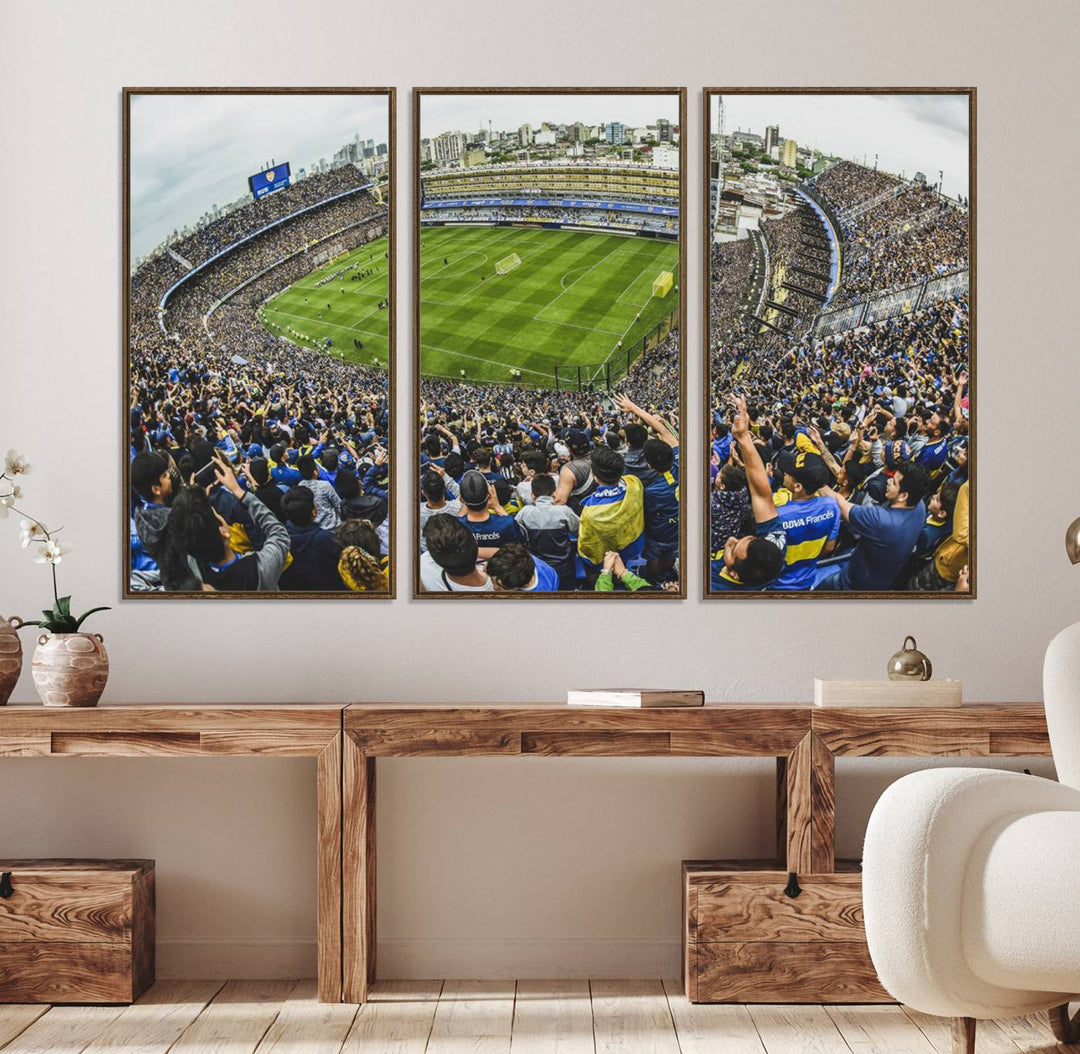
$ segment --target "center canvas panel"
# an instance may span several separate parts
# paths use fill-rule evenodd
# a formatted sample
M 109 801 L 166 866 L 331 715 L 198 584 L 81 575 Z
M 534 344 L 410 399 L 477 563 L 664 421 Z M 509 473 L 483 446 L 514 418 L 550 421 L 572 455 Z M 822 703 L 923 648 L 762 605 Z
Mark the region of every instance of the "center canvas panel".
M 683 322 L 684 89 L 491 89 L 418 90 L 415 97 L 417 472 L 417 596 L 683 597 L 684 524 L 680 506 L 680 439 L 684 399 Z

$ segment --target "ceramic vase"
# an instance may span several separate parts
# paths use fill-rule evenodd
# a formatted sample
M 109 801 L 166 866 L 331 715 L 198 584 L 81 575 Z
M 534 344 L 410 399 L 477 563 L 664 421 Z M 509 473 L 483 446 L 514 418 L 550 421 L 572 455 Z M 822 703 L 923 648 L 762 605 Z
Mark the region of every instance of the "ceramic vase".
M 32 661 L 32 672 L 36 690 L 44 706 L 69 707 L 91 707 L 96 705 L 106 685 L 109 671 L 109 663 L 101 634 L 79 633 L 43 633 L 39 637 Z
M 6 704 L 12 693 L 22 669 L 22 646 L 17 631 L 23 624 L 21 619 L 16 616 L 9 618 L 0 618 L 0 705 Z

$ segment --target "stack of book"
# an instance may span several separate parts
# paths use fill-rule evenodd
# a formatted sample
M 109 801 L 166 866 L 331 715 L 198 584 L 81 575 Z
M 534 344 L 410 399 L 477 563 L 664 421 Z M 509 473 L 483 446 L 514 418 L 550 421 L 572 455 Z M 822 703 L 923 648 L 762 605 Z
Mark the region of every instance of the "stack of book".
M 567 705 L 575 706 L 641 708 L 704 706 L 704 691 L 673 690 L 599 689 L 597 690 L 572 690 L 568 692 Z

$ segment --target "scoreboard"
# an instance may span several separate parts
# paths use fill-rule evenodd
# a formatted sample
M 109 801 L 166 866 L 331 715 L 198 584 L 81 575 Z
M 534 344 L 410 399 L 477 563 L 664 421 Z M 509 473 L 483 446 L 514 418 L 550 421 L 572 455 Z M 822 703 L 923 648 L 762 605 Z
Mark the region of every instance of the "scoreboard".
M 253 197 L 257 200 L 273 192 L 290 185 L 290 166 L 288 162 L 284 162 L 249 177 L 249 184 Z

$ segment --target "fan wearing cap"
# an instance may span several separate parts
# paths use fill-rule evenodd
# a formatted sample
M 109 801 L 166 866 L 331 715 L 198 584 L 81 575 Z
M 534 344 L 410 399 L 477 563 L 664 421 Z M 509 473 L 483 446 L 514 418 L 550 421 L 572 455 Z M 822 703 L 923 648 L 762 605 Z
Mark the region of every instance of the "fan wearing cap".
M 736 412 L 731 424 L 731 433 L 737 445 L 744 464 L 756 528 L 755 534 L 728 538 L 721 555 L 711 561 L 710 592 L 761 590 L 784 570 L 784 554 L 786 540 L 774 502 L 767 472 L 750 432 L 749 417 L 744 397 L 733 397 L 731 402 Z
M 510 542 L 524 542 L 526 538 L 524 531 L 512 517 L 507 514 L 495 495 L 494 488 L 478 470 L 473 469 L 465 472 L 460 484 L 460 499 L 465 511 L 460 520 L 475 536 L 477 544 L 481 550 L 494 550 Z
M 818 490 L 831 482 L 831 475 L 825 461 L 819 454 L 801 450 L 780 452 L 777 464 L 783 474 L 784 484 L 792 499 L 779 507 L 777 513 L 786 537 L 785 570 L 769 588 L 784 591 L 807 590 L 812 587 L 819 559 L 830 554 L 835 548 L 841 524 L 839 506 L 834 498 L 818 495 Z
M 597 484 L 593 474 L 590 455 L 591 443 L 585 432 L 579 429 L 569 429 L 565 437 L 565 441 L 570 460 L 560 468 L 555 498 L 555 505 L 567 505 L 580 516 L 583 500 L 596 489 Z

